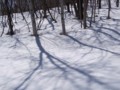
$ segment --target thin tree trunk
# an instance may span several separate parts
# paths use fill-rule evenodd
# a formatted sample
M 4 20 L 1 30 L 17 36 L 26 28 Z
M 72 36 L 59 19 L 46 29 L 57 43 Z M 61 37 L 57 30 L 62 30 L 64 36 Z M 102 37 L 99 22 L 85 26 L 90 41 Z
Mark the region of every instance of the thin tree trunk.
M 62 29 L 62 34 L 65 35 L 66 35 L 65 23 L 64 16 L 64 4 L 63 0 L 60 0 L 61 13 L 61 17 Z
M 31 0 L 27 0 L 29 1 L 29 6 L 31 17 L 32 25 L 33 31 L 33 35 L 35 36 L 39 35 L 37 33 L 36 24 L 34 12 L 34 8 L 33 3 L 35 1 Z
M 119 0 L 116 1 L 116 6 L 119 7 Z
M 84 14 L 83 21 L 84 23 L 83 24 L 85 30 L 87 26 L 86 18 L 87 16 L 87 10 L 88 0 L 84 0 Z
M 10 5 L 8 0 L 5 0 L 6 11 L 8 19 L 9 30 L 7 34 L 10 35 L 14 35 L 13 27 L 12 16 L 11 17 L 12 13 L 12 10 L 10 9 L 12 9 Z
M 110 19 L 110 15 L 111 7 L 111 0 L 108 0 L 108 15 L 107 19 Z

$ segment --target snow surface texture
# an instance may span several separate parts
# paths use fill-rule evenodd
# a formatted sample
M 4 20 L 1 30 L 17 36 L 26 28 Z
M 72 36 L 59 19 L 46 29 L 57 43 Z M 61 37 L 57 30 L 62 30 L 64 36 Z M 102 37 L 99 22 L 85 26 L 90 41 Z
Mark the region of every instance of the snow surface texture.
M 16 23 L 15 27 L 14 27 L 16 31 L 16 35 L 12 36 L 12 37 L 4 35 L 0 38 L 0 90 L 120 90 L 120 15 L 120 8 L 114 8 L 111 12 L 111 20 L 106 20 L 107 13 L 107 9 L 100 9 L 100 13 L 96 19 L 99 20 L 90 28 L 85 30 L 80 28 L 80 24 L 76 19 L 75 21 L 74 16 L 66 13 L 66 27 L 68 35 L 67 36 L 59 35 L 61 31 L 61 25 L 59 16 L 57 19 L 58 23 L 50 22 L 50 19 L 45 19 L 39 32 L 40 36 L 38 37 L 33 37 L 29 35 L 33 32 L 28 33 L 28 29 L 25 23 L 22 19 L 21 15 L 17 14 L 17 21 L 20 23 Z M 27 13 L 25 13 L 28 18 L 28 23 L 30 20 Z M 0 30 L 0 34 L 1 32 L 3 30 Z

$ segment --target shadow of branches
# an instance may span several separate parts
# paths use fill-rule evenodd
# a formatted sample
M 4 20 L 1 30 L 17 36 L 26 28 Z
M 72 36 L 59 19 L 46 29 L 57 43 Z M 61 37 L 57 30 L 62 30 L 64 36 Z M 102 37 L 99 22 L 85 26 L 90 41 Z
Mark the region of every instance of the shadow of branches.
M 67 35 L 70 39 L 76 42 L 81 45 L 92 48 L 96 49 L 107 52 L 117 55 L 120 55 L 120 53 L 118 53 L 105 49 L 92 45 L 87 44 L 80 41 L 69 35 Z
M 70 73 L 72 77 L 74 77 L 74 74 L 71 74 L 71 72 L 74 72 L 80 75 L 80 76 L 84 76 L 87 80 L 85 80 L 89 82 L 86 82 L 90 85 L 92 83 L 94 83 L 109 90 L 119 90 L 118 88 L 114 87 L 103 81 L 103 80 L 96 77 L 92 75 L 91 74 L 90 72 L 84 69 L 80 68 L 79 68 L 76 66 L 74 66 L 68 62 L 59 58 L 58 58 L 51 54 L 46 50 L 44 48 L 42 45 L 41 40 L 40 42 L 40 38 L 41 37 L 37 36 L 36 35 L 35 40 L 40 52 L 39 55 L 39 63 L 37 67 L 33 69 L 29 75 L 24 79 L 22 83 L 17 86 L 14 90 L 26 90 L 29 85 L 29 81 L 33 76 L 36 72 L 36 71 L 40 69 L 42 70 L 43 68 L 43 59 L 44 61 L 43 55 L 45 55 L 51 64 L 56 67 L 56 69 L 61 71 L 62 73 L 62 77 L 63 77 L 67 80 L 72 83 L 72 85 L 77 89 L 75 90 L 80 90 L 80 89 L 84 90 L 88 90 L 88 88 L 83 87 L 77 84 L 78 83 L 74 81 L 74 78 L 70 78 L 68 76 Z M 68 37 L 72 40 L 73 40 L 78 43 L 87 47 L 89 47 L 101 50 L 114 54 L 120 55 L 119 53 L 117 53 L 107 50 L 94 46 L 83 43 L 77 40 L 71 36 L 68 35 L 67 37 Z M 54 89 L 54 90 L 58 90 L 59 89 Z M 86 86 L 89 87 L 91 86 Z M 60 90 L 62 89 L 58 88 L 60 89 Z

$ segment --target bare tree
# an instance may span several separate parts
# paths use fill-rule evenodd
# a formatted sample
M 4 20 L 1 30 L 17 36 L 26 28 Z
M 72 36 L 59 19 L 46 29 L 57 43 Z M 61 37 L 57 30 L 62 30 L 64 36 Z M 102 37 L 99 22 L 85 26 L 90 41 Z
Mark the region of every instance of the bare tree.
M 34 12 L 34 4 L 33 6 L 34 0 L 28 0 L 29 6 L 31 17 L 32 25 L 33 31 L 33 35 L 37 36 L 38 34 L 37 33 L 36 24 Z
M 10 0 L 5 0 L 4 4 L 5 3 L 6 12 L 8 20 L 9 30 L 7 34 L 10 35 L 14 35 L 13 27 L 12 14 L 12 5 L 13 1 L 12 0 L 8 1 Z M 10 3 L 11 3 L 11 4 L 10 5 Z
M 107 19 L 110 19 L 110 15 L 111 7 L 111 0 L 108 0 L 108 15 Z
M 63 0 L 58 0 L 60 1 L 61 13 L 61 17 L 62 29 L 62 33 L 60 34 L 66 35 L 66 33 L 65 23 L 64 16 L 64 4 Z
M 119 0 L 116 0 L 116 6 L 119 7 Z

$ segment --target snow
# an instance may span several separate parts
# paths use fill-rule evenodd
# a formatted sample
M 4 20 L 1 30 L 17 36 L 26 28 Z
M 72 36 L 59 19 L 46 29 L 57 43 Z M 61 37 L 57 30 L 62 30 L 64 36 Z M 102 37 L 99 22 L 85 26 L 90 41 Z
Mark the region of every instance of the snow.
M 20 18 L 23 18 L 17 13 L 17 21 L 20 22 L 15 24 L 16 35 L 12 36 L 8 36 L 4 34 L 0 39 L 0 90 L 120 90 L 120 33 L 120 8 L 113 8 L 110 21 L 106 19 L 106 9 L 101 9 L 96 21 L 91 28 L 82 29 L 80 23 L 75 19 L 73 15 L 66 13 L 66 27 L 68 35 L 67 36 L 59 35 L 61 31 L 61 24 L 59 16 L 57 18 L 57 23 L 53 22 L 51 23 L 49 18 L 44 20 L 42 26 L 40 31 L 39 29 L 39 37 L 35 37 L 31 36 L 32 32 L 29 32 L 28 28 L 24 21 Z M 25 15 L 30 26 L 31 24 L 30 17 L 26 11 Z M 0 34 L 3 27 L 1 27 Z M 5 32 L 8 31 L 6 27 Z M 37 19 L 37 24 L 39 21 Z

